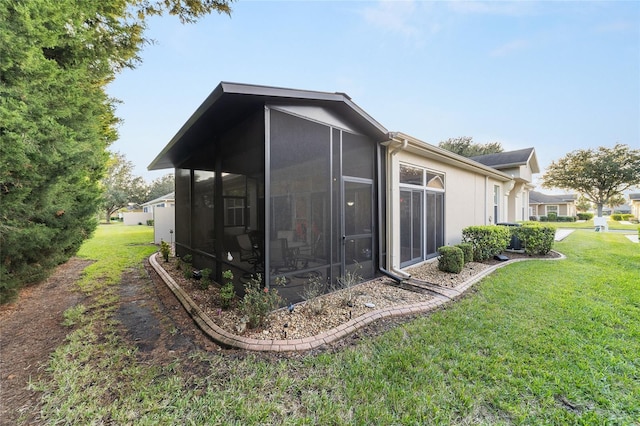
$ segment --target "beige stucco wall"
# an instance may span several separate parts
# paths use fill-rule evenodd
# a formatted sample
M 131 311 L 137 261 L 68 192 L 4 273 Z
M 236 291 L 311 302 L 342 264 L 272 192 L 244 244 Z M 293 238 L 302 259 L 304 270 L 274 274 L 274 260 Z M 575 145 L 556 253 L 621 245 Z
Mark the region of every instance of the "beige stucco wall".
M 162 240 L 172 243 L 175 241 L 175 234 L 172 233 L 175 229 L 175 204 L 171 204 L 164 207 L 154 207 L 154 242 L 159 245 Z
M 124 212 L 123 215 L 123 221 L 124 225 L 131 226 L 140 224 L 145 225 L 147 220 L 153 219 L 153 216 L 151 212 Z
M 493 189 L 494 185 L 504 186 L 502 181 L 437 161 L 427 156 L 419 155 L 405 151 L 399 151 L 388 159 L 389 186 L 388 193 L 388 208 L 387 227 L 389 247 L 388 254 L 389 259 L 387 267 L 394 269 L 399 269 L 400 261 L 400 230 L 399 167 L 401 163 L 417 166 L 445 174 L 445 206 L 444 241 L 445 245 L 453 245 L 462 241 L 462 229 L 469 226 L 490 224 L 489 219 L 493 214 Z M 504 200 L 501 207 L 507 213 Z
M 631 213 L 636 217 L 634 218 L 640 219 L 640 200 L 633 200 L 631 204 Z

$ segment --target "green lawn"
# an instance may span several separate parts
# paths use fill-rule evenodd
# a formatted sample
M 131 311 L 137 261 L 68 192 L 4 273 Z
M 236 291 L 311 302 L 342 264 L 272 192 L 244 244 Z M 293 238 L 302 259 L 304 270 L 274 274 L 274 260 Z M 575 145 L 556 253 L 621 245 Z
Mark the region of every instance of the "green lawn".
M 593 219 L 588 221 L 572 222 L 540 222 L 547 225 L 551 225 L 557 228 L 587 229 L 592 230 L 595 228 L 594 224 Z M 637 232 L 640 225 L 636 224 L 631 224 L 621 223 L 617 221 L 608 220 L 608 226 L 610 230 L 619 230 L 630 231 L 632 234 Z
M 619 234 L 578 230 L 555 247 L 569 258 L 561 261 L 529 261 L 506 266 L 477 285 L 477 291 L 444 309 L 406 324 L 376 338 L 364 339 L 357 346 L 339 352 L 269 361 L 252 354 L 242 359 L 213 353 L 193 352 L 188 360 L 177 359 L 169 365 L 153 366 L 136 359 L 135 352 L 115 335 L 109 308 L 80 310 L 81 322 L 69 335 L 69 341 L 57 350 L 49 366 L 54 379 L 33 386 L 43 392 L 43 419 L 49 423 L 182 424 L 638 424 L 640 417 L 640 247 Z M 140 228 L 103 228 L 83 249 L 82 255 L 97 259 L 103 256 L 111 257 L 104 274 L 112 275 L 134 265 L 147 255 L 149 247 L 127 245 L 125 234 Z M 118 298 L 111 277 L 108 285 L 83 285 L 105 302 Z M 195 374 L 185 367 L 195 363 L 201 367 Z M 149 238 L 136 233 L 138 243 Z M 102 273 L 89 272 L 100 282 Z

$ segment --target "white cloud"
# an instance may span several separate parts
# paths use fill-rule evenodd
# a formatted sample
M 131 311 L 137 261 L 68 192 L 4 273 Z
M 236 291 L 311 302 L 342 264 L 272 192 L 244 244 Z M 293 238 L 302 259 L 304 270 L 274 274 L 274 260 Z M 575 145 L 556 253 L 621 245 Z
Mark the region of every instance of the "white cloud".
M 414 1 L 401 1 L 383 0 L 378 2 L 375 6 L 367 7 L 362 10 L 362 14 L 366 22 L 389 31 L 401 34 L 407 37 L 412 38 L 419 37 L 421 33 L 420 28 L 411 22 L 415 15 L 416 11 L 416 5 Z
M 498 1 L 489 1 L 491 2 L 480 1 L 456 0 L 448 3 L 452 11 L 464 14 L 476 14 L 499 15 L 518 16 L 529 15 L 533 9 L 534 3 L 521 1 L 516 2 Z
M 530 43 L 525 40 L 520 39 L 514 40 L 505 44 L 494 49 L 490 52 L 490 56 L 495 57 L 499 57 L 506 56 L 516 51 L 522 50 L 528 47 Z
M 596 31 L 601 32 L 624 32 L 635 29 L 637 32 L 637 23 L 633 24 L 627 21 L 619 20 L 620 21 L 615 21 L 602 24 L 596 27 Z

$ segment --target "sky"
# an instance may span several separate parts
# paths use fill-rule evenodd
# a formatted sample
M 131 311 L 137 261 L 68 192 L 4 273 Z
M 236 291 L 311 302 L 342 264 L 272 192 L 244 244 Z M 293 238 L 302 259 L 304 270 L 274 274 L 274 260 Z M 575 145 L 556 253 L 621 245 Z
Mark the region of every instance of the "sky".
M 150 181 L 174 170 L 148 171 L 147 167 L 204 100 L 221 81 L 348 94 L 354 102 L 388 130 L 402 132 L 434 145 L 449 138 L 469 136 L 477 143 L 500 142 L 505 151 L 534 147 L 542 170 L 533 183 L 538 183 L 546 166 L 573 150 L 623 144 L 640 149 L 640 1 L 575 2 L 539 1 L 497 1 L 483 2 L 447 1 L 238 1 L 233 3 L 231 16 L 214 13 L 193 24 L 181 24 L 176 17 L 167 16 L 150 19 L 146 36 L 155 41 L 141 52 L 142 63 L 136 69 L 123 71 L 107 88 L 110 95 L 120 100 L 116 113 L 123 121 L 119 128 L 120 138 L 109 149 L 122 153 L 135 165 L 134 173 Z

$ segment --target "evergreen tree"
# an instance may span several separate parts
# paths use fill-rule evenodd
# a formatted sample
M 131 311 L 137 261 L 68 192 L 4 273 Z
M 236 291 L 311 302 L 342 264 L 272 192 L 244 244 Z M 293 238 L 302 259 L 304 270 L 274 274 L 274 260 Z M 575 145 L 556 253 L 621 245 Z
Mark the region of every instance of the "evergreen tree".
M 20 1 L 0 1 L 0 135 L 0 303 L 8 300 L 21 285 L 40 280 L 56 265 L 65 261 L 76 252 L 83 240 L 90 236 L 96 225 L 95 213 L 100 205 L 102 179 L 108 157 L 106 149 L 117 137 L 113 100 L 106 95 L 105 86 L 123 68 L 134 67 L 139 60 L 138 53 L 144 43 L 145 16 L 167 11 L 190 23 L 210 11 L 229 13 L 228 1 L 194 0 L 133 0 L 111 1 L 38 0 Z

